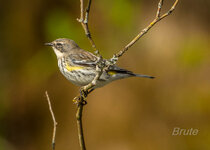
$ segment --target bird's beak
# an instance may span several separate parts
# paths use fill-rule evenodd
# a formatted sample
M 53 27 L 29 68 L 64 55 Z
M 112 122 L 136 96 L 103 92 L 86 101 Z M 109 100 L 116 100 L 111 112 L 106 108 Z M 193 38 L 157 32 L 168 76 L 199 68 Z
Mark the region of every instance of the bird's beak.
M 46 43 L 43 45 L 48 46 L 53 46 L 53 43 Z

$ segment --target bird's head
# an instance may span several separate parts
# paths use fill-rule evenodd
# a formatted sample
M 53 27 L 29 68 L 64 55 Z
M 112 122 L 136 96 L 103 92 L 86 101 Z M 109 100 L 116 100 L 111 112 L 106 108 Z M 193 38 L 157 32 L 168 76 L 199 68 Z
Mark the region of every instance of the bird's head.
M 64 56 L 69 53 L 72 49 L 80 47 L 72 40 L 64 38 L 59 38 L 61 39 L 57 39 L 52 42 L 48 43 L 45 43 L 46 46 L 51 46 L 53 49 L 58 59 L 59 58 L 60 58 Z

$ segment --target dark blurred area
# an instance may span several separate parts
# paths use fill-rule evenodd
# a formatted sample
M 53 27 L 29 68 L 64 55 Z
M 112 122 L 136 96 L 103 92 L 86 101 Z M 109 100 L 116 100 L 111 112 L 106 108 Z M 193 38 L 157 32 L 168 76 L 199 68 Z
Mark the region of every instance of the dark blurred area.
M 186 0 L 179 2 L 173 14 L 157 24 L 118 61 L 118 65 L 134 72 L 156 76 L 154 80 L 139 78 L 131 78 L 114 82 L 93 92 L 88 99 L 88 105 L 85 106 L 83 120 L 87 149 L 96 150 L 137 150 L 141 149 L 152 150 L 206 150 L 210 149 L 210 41 L 210 0 Z M 73 39 L 82 48 L 93 52 L 81 26 L 76 20 L 80 15 L 79 0 L 38 0 L 34 1 L 24 0 L 10 0 L 1 2 L 0 9 L 0 46 L 1 51 L 0 62 L 0 150 L 45 150 L 50 149 L 53 124 L 44 92 L 47 90 L 51 99 L 58 125 L 56 140 L 56 149 L 68 150 L 79 149 L 78 137 L 75 116 L 76 107 L 71 101 L 78 93 L 79 88 L 73 85 L 64 78 L 58 70 L 56 56 L 50 48 L 44 46 L 44 43 L 63 37 Z M 101 1 L 93 1 L 89 21 L 90 30 L 97 46 L 105 58 L 110 58 L 115 53 L 123 48 L 138 32 L 149 24 L 155 17 L 158 1 L 150 0 L 105 0 Z M 175 127 L 187 129 L 192 128 L 200 130 L 197 136 L 172 136 L 172 132 Z M 162 12 L 167 11 L 174 1 L 166 0 Z

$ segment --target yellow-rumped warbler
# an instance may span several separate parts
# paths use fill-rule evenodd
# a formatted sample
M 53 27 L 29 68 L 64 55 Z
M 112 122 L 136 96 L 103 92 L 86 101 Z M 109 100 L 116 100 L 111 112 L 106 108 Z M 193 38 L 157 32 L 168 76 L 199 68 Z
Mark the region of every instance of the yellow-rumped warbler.
M 58 61 L 58 65 L 61 72 L 66 78 L 74 84 L 78 85 L 79 86 L 84 86 L 90 83 L 94 78 L 96 74 L 96 65 L 98 58 L 98 57 L 93 54 L 82 49 L 72 40 L 64 38 L 60 38 L 62 39 L 57 39 L 54 41 L 50 43 L 46 43 L 45 45 L 50 46 L 52 47 L 57 57 Z M 113 81 L 120 79 L 131 77 L 137 77 L 154 78 L 154 77 L 146 75 L 136 74 L 130 71 L 120 68 L 115 65 L 109 67 L 107 71 L 104 71 L 98 80 L 94 89 L 100 87 L 101 87 Z

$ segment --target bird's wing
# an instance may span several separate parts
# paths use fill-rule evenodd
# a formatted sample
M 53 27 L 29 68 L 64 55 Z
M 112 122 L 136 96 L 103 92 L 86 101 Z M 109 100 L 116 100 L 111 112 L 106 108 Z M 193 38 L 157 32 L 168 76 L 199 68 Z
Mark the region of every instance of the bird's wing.
M 81 49 L 82 50 L 80 50 L 69 55 L 69 57 L 71 57 L 72 62 L 78 65 L 92 66 L 96 66 L 96 65 L 98 58 L 96 56 L 89 52 L 85 51 Z

